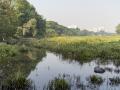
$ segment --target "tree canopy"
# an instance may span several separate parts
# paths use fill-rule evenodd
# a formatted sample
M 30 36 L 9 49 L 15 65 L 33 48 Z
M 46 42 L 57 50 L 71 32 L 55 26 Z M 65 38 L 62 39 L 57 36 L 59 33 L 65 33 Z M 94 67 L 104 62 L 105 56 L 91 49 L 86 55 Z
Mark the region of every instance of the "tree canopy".
M 43 17 L 37 13 L 34 7 L 25 0 L 0 0 L 0 40 L 2 40 L 7 39 L 7 38 L 16 36 L 19 37 L 19 36 L 22 37 L 30 36 L 31 37 L 43 37 L 45 33 L 46 27 L 45 29 L 46 25 L 45 27 L 46 22 L 44 18 L 43 20 Z M 29 31 L 29 35 L 28 33 Z
M 12 6 L 12 1 L 10 0 L 1 0 L 0 3 L 0 39 L 2 40 L 9 37 L 14 36 L 12 35 L 16 32 L 17 24 L 17 18 L 16 13 L 13 7 Z
M 35 35 L 31 35 L 35 37 L 36 35 L 36 37 L 40 37 L 44 36 L 46 28 L 45 27 L 45 23 L 46 25 L 45 21 L 46 22 L 44 18 L 43 20 L 43 17 L 36 12 L 35 8 L 31 5 L 25 0 L 16 0 L 15 5 L 16 8 L 14 9 L 16 9 L 19 22 L 19 26 L 18 31 L 21 27 L 21 29 L 24 29 L 16 32 L 21 32 L 21 35 L 26 36 L 26 35 L 30 36 L 28 34 L 24 34 L 25 29 L 29 29 L 25 31 L 31 31 L 29 30 L 33 28 L 30 28 L 31 26 L 28 26 L 32 24 L 28 24 L 33 21 L 33 18 L 36 23 L 34 24 L 36 24 L 33 31 L 37 32 L 36 33 Z M 28 28 L 25 28 L 27 24 L 27 27 L 30 27 Z

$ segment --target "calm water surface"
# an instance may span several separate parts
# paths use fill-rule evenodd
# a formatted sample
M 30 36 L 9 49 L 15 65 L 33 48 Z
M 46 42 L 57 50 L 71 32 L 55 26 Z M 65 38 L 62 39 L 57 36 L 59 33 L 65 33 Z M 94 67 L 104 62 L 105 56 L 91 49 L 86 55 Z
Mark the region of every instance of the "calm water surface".
M 102 74 L 98 74 L 94 73 L 94 67 L 98 66 L 98 65 L 97 61 L 94 60 L 88 63 L 80 64 L 79 62 L 72 60 L 74 61 L 68 60 L 64 60 L 61 55 L 57 55 L 53 53 L 49 52 L 48 51 L 46 57 L 43 58 L 42 61 L 41 61 L 37 64 L 35 69 L 29 74 L 28 79 L 31 79 L 34 84 L 35 88 L 38 90 L 43 90 L 43 88 L 47 86 L 49 81 L 54 79 L 54 78 L 59 76 L 61 75 L 65 75 L 70 77 L 72 85 L 72 90 L 80 90 L 80 88 L 76 88 L 74 84 L 75 84 L 75 80 L 73 79 L 72 81 L 72 78 L 76 77 L 80 77 L 80 82 L 81 82 L 85 85 L 89 84 L 87 79 L 92 75 L 97 75 L 101 76 L 104 80 L 104 83 L 98 87 L 98 85 L 96 89 L 95 87 L 95 90 L 120 90 L 120 86 L 119 85 L 117 86 L 113 86 L 109 85 L 109 78 L 116 77 L 114 76 L 118 76 L 120 75 L 119 73 L 115 73 L 114 70 L 119 67 L 114 66 L 112 63 L 110 63 L 106 65 L 99 65 L 104 68 L 107 67 L 108 69 L 108 67 L 113 69 L 113 71 L 109 72 L 111 71 L 106 71 L 106 72 Z M 89 89 L 86 90 L 93 90 L 93 87 L 92 89 L 89 88 Z

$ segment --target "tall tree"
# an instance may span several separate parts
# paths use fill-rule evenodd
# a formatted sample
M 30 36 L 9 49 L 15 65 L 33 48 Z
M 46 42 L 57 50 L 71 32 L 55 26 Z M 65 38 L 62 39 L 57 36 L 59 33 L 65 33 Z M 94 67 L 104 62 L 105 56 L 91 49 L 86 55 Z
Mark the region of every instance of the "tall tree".
M 19 29 L 17 30 L 20 30 L 20 31 L 17 32 L 21 32 L 21 30 L 21 27 L 22 29 L 25 24 L 26 23 L 30 21 L 30 20 L 34 18 L 35 20 L 36 18 L 36 28 L 37 32 L 36 36 L 39 37 L 44 36 L 45 30 L 46 30 L 45 26 L 45 22 L 46 22 L 42 17 L 41 15 L 38 15 L 34 7 L 31 5 L 25 0 L 14 0 L 16 1 L 15 6 L 15 8 L 17 12 L 19 23 Z
M 19 21 L 19 26 L 21 26 L 25 23 L 27 23 L 30 19 L 35 17 L 37 14 L 35 11 L 35 8 L 31 5 L 25 0 L 15 0 L 15 9 L 16 9 Z
M 12 1 L 10 0 L 0 0 L 0 39 L 3 40 L 8 38 L 14 36 L 15 31 L 16 33 L 17 23 L 17 18 L 16 13 L 12 5 Z

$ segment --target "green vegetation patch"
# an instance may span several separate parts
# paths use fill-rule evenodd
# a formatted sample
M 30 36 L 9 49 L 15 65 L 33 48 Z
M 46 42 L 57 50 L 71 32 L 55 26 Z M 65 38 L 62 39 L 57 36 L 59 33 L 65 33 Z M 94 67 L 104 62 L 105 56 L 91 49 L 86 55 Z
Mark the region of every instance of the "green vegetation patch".
M 6 90 L 29 90 L 30 86 L 31 88 L 31 84 L 30 80 L 27 80 L 25 76 L 24 77 L 24 73 L 23 75 L 20 71 L 18 72 L 16 72 L 14 76 L 6 80 L 3 86 L 5 89 Z
M 17 46 L 4 44 L 0 44 L 0 58 L 14 57 L 15 56 L 19 53 L 18 52 Z
M 49 84 L 48 86 L 49 90 L 70 90 L 70 88 L 66 80 L 57 78 L 54 79 L 56 80 L 52 80 Z
M 59 37 L 49 38 L 43 39 L 37 42 L 34 45 L 37 47 L 45 48 L 55 52 L 63 54 L 63 57 L 66 58 L 68 57 L 72 59 L 81 60 L 90 60 L 98 58 L 103 59 L 118 59 L 116 60 L 120 59 L 120 36 L 90 36 L 92 37 L 88 36 L 84 36 L 86 37 Z

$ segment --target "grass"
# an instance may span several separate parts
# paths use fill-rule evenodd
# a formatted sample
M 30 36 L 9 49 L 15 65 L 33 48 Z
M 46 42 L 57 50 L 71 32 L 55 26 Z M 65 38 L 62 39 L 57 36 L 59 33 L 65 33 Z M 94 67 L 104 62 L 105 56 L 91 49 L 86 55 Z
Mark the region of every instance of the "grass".
M 29 80 L 27 80 L 25 76 L 19 71 L 20 72 L 15 73 L 14 78 L 13 76 L 5 81 L 5 84 L 3 86 L 4 90 L 29 90 L 31 83 Z
M 50 82 L 48 86 L 48 90 L 70 90 L 70 88 L 67 82 L 65 81 L 67 80 L 56 78 Z
M 116 60 L 120 59 L 120 36 L 89 36 L 73 37 L 75 36 L 71 37 L 67 37 L 67 36 L 65 37 L 56 37 L 43 39 L 38 41 L 39 42 L 34 43 L 34 46 L 37 47 L 41 48 L 45 48 L 51 51 L 54 51 L 58 53 L 62 53 L 64 58 L 68 58 L 68 57 L 72 59 L 81 60 L 89 60 L 98 58 L 105 59 L 118 59 Z

